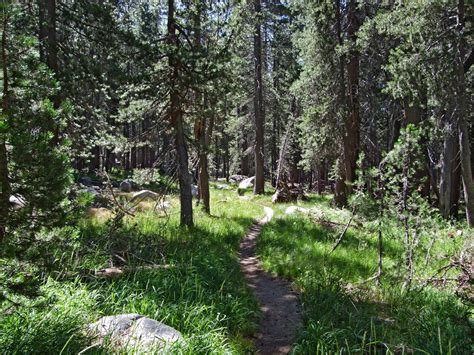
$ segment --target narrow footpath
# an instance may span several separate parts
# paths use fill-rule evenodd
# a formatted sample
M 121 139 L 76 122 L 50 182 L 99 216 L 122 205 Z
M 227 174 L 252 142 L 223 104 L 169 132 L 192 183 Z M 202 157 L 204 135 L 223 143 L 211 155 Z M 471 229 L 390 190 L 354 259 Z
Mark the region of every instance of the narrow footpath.
M 263 271 L 259 261 L 255 254 L 256 241 L 261 231 L 263 225 L 270 221 L 273 216 L 273 209 L 264 206 L 265 213 L 265 217 L 254 223 L 242 241 L 240 247 L 240 264 L 249 286 L 253 291 L 258 300 L 262 314 L 259 331 L 256 336 L 254 343 L 258 354 L 287 354 L 291 351 L 291 346 L 295 338 L 296 333 L 302 322 L 298 298 L 298 294 L 292 290 L 290 284 L 286 281 L 275 277 Z

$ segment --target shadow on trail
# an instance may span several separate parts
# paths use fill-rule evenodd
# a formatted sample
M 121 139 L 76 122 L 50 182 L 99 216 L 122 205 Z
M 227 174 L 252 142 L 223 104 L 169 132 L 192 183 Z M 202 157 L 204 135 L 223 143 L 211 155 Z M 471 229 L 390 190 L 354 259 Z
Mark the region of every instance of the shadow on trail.
M 257 240 L 263 225 L 270 221 L 273 215 L 273 210 L 267 207 L 265 210 L 266 216 L 258 222 L 254 223 L 240 244 L 240 265 L 249 286 L 259 302 L 261 312 L 260 327 L 255 337 L 254 342 L 256 349 L 259 354 L 285 354 L 289 353 L 297 331 L 301 325 L 301 319 L 299 302 L 297 293 L 292 290 L 289 283 L 282 279 L 278 279 L 263 271 L 259 261 L 255 255 L 255 248 Z
M 452 293 L 428 288 L 407 292 L 401 289 L 399 280 L 389 273 L 384 276 L 384 288 L 375 288 L 372 284 L 361 282 L 374 275 L 377 267 L 377 248 L 372 236 L 349 233 L 336 251 L 329 253 L 338 235 L 302 216 L 286 216 L 265 225 L 257 244 L 257 252 L 265 268 L 294 281 L 300 291 L 303 308 L 304 329 L 300 332 L 298 340 L 293 349 L 294 353 L 308 354 L 353 353 L 383 354 L 388 353 L 469 353 L 470 344 L 469 327 L 466 314 L 467 310 Z M 399 257 L 399 248 L 388 243 L 385 250 L 386 264 Z

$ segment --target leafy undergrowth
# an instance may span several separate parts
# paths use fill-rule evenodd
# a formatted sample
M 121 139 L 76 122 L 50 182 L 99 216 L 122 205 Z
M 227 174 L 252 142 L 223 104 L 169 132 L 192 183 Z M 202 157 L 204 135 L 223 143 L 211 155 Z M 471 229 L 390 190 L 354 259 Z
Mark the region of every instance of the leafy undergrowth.
M 376 287 L 374 281 L 368 281 L 377 271 L 377 223 L 357 215 L 339 247 L 331 253 L 334 244 L 350 217 L 350 211 L 330 208 L 329 197 L 312 197 L 310 202 L 302 203 L 300 207 L 315 208 L 310 216 L 302 214 L 284 215 L 285 204 L 278 206 L 273 221 L 264 227 L 258 243 L 258 251 L 265 269 L 294 281 L 296 287 L 300 289 L 305 321 L 305 325 L 293 350 L 295 354 L 364 353 L 440 353 L 465 354 L 472 353 L 471 329 L 468 322 L 469 308 L 462 304 L 451 289 L 442 290 L 429 287 L 419 287 L 419 280 L 433 275 L 440 266 L 446 264 L 449 256 L 461 248 L 466 241 L 467 235 L 453 237 L 453 227 L 433 221 L 433 229 L 421 231 L 420 245 L 417 249 L 415 282 L 409 292 L 402 287 L 404 273 L 402 231 L 392 221 L 384 221 L 383 227 L 384 243 L 384 272 L 381 288 Z M 436 241 L 427 255 L 433 236 Z
M 137 313 L 162 321 L 180 331 L 186 339 L 185 345 L 175 349 L 173 353 L 199 354 L 243 353 L 251 346 L 244 338 L 255 331 L 258 308 L 240 272 L 237 253 L 239 241 L 255 217 L 262 214 L 262 206 L 236 197 L 235 191 L 213 191 L 212 217 L 208 217 L 197 210 L 195 214 L 196 226 L 191 229 L 179 228 L 176 198 L 172 200 L 173 207 L 168 218 L 148 210 L 126 218 L 121 226 L 112 232 L 110 220 L 103 216 L 84 220 L 79 227 L 67 227 L 47 233 L 44 238 L 50 240 L 42 258 L 48 261 L 48 277 L 38 278 L 42 283 L 38 297 L 31 299 L 15 296 L 14 300 L 22 306 L 3 308 L 4 314 L 0 316 L 0 350 L 6 353 L 76 353 L 90 346 L 92 341 L 84 335 L 84 326 L 104 315 Z M 112 254 L 114 262 L 127 271 L 118 278 L 97 278 L 93 270 L 107 267 Z M 109 353 L 111 349 L 103 349 L 93 346 L 85 353 Z

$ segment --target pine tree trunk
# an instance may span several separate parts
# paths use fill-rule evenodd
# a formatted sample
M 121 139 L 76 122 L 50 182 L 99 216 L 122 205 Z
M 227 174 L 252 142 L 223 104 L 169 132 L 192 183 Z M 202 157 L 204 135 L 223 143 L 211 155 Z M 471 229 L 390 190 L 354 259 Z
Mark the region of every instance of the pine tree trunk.
M 416 172 L 413 178 L 421 188 L 420 193 L 422 197 L 430 198 L 430 182 L 429 163 L 429 159 L 427 151 L 427 141 L 426 137 L 422 137 L 420 143 L 423 149 L 423 165 Z M 405 99 L 403 103 L 404 110 L 403 127 L 405 127 L 409 124 L 412 124 L 419 128 L 426 116 L 426 112 L 418 105 L 412 105 Z M 423 93 L 424 98 L 423 99 L 426 103 L 426 95 Z
M 336 182 L 335 197 L 335 203 L 340 206 L 347 204 L 347 197 L 352 191 L 352 184 L 355 180 L 356 165 L 359 151 L 359 139 L 360 134 L 359 129 L 360 122 L 359 111 L 360 106 L 359 99 L 359 54 L 356 49 L 351 49 L 349 53 L 349 61 L 347 66 L 348 84 L 347 90 L 348 92 L 347 99 L 350 115 L 345 121 L 345 125 L 343 141 L 343 160 L 342 173 Z M 347 34 L 354 47 L 357 37 L 357 32 L 360 26 L 357 14 L 357 0 L 351 0 L 348 5 L 348 20 Z
M 256 136 L 255 139 L 255 179 L 254 194 L 264 194 L 264 122 L 263 97 L 262 63 L 262 50 L 261 27 L 261 4 L 260 0 L 254 0 L 254 7 L 257 18 L 257 22 L 255 26 L 254 43 L 254 57 L 255 65 L 254 82 L 255 86 L 254 99 L 254 112 Z
M 39 14 L 39 31 L 40 53 L 40 60 L 47 65 L 54 74 L 55 79 L 59 80 L 59 70 L 58 49 L 56 23 L 56 0 L 38 0 Z M 60 143 L 61 139 L 60 125 L 57 124 L 54 129 L 54 135 L 50 145 L 55 146 Z M 55 93 L 50 99 L 52 100 L 54 109 L 58 109 L 61 105 L 62 100 L 60 93 Z
M 348 100 L 350 111 L 350 116 L 345 125 L 344 150 L 344 159 L 345 181 L 350 184 L 346 187 L 346 192 L 349 193 L 353 190 L 351 185 L 355 180 L 356 163 L 359 149 L 359 126 L 360 122 L 359 113 L 359 53 L 354 49 L 350 51 L 349 63 L 347 68 L 348 78 L 348 91 L 349 93 Z M 355 45 L 356 37 L 356 33 L 359 27 L 359 21 L 357 18 L 357 0 L 350 0 L 348 19 L 349 20 L 348 33 L 349 38 Z
M 179 63 L 177 57 L 177 52 L 178 40 L 176 34 L 176 26 L 174 14 L 174 0 L 168 0 L 168 21 L 167 25 L 168 33 L 168 42 L 171 52 L 169 55 L 168 62 L 170 73 L 170 83 L 171 87 L 170 94 L 170 103 L 169 114 L 171 125 L 174 131 L 174 136 L 178 162 L 178 176 L 180 191 L 180 225 L 189 227 L 193 225 L 193 220 L 191 180 L 188 167 L 188 156 L 182 112 L 180 105 L 178 82 L 179 76 Z
M 243 136 L 241 142 L 241 147 L 242 153 L 240 167 L 240 173 L 245 176 L 249 176 L 250 172 L 249 162 L 249 158 L 247 153 L 248 145 L 246 133 L 244 131 Z
M 440 194 L 439 205 L 440 211 L 444 218 L 454 217 L 457 213 L 457 206 L 459 198 L 459 188 L 460 180 L 459 159 L 458 136 L 450 129 L 445 135 L 444 139 L 443 150 L 441 161 L 441 173 L 439 191 L 440 189 Z
M 208 160 L 208 156 L 207 152 L 208 148 L 208 141 L 206 138 L 206 120 L 204 116 L 198 120 L 196 124 L 195 135 L 199 145 L 198 160 L 198 184 L 199 196 L 203 203 L 203 209 L 208 215 L 210 212 L 210 198 L 209 183 Z
M 5 133 L 0 131 L 0 212 L 0 243 L 4 242 L 6 231 L 6 226 L 8 219 L 10 207 L 9 200 L 11 189 L 9 178 L 8 165 L 8 158 L 7 154 Z M 7 117 L 9 106 L 9 92 L 8 61 L 7 43 L 8 37 L 8 16 L 4 14 L 3 22 L 2 41 L 3 92 L 2 103 L 2 114 Z
M 55 78 L 58 79 L 59 70 L 58 51 L 56 23 L 56 0 L 38 0 L 39 14 L 39 30 L 40 52 L 40 60 L 48 66 L 55 75 Z M 59 94 L 55 94 L 52 98 L 53 104 L 56 109 L 61 105 L 61 98 Z M 58 136 L 59 132 L 55 132 L 55 140 L 57 144 Z
M 202 109 L 200 111 L 201 117 L 196 121 L 195 137 L 198 143 L 198 188 L 199 196 L 203 204 L 203 209 L 205 213 L 210 214 L 210 199 L 208 161 L 208 145 L 209 147 L 213 120 L 209 125 L 209 129 L 207 126 L 207 122 L 205 114 Z M 195 46 L 199 52 L 201 49 L 201 18 L 203 9 L 202 4 L 198 2 L 196 5 L 194 20 L 195 32 Z M 196 91 L 196 102 L 204 107 L 208 107 L 207 96 L 204 96 L 204 102 L 202 102 L 202 94 Z
M 474 182 L 471 161 L 471 152 L 469 138 L 469 130 L 466 118 L 467 113 L 466 106 L 466 90 L 465 86 L 464 59 L 465 52 L 463 39 L 460 39 L 457 64 L 458 68 L 458 85 L 457 106 L 459 117 L 458 125 L 461 168 L 467 221 L 469 227 L 474 228 Z M 464 0 L 459 0 L 458 4 L 459 30 L 462 34 L 464 30 Z

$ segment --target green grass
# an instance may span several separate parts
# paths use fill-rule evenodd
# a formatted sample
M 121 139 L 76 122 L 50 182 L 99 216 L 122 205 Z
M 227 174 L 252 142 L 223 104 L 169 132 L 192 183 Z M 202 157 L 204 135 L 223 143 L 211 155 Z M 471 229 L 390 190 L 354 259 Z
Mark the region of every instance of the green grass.
M 449 289 L 445 291 L 426 287 L 407 292 L 401 288 L 403 272 L 403 248 L 400 237 L 403 233 L 394 222 L 388 221 L 383 225 L 384 241 L 384 266 L 383 287 L 377 288 L 373 282 L 365 282 L 377 271 L 377 223 L 359 216 L 354 217 L 357 227 L 350 228 L 340 246 L 332 253 L 329 253 L 349 217 L 350 211 L 331 208 L 328 197 L 312 197 L 310 201 L 299 205 L 303 207 L 316 207 L 315 216 L 287 215 L 282 213 L 288 205 L 279 205 L 273 221 L 265 226 L 258 242 L 258 252 L 266 270 L 292 280 L 301 293 L 305 325 L 294 348 L 294 354 L 361 353 L 401 353 L 411 351 L 433 354 L 439 353 L 468 354 L 472 352 L 471 330 L 467 321 L 469 311 Z M 446 263 L 446 257 L 462 246 L 464 238 L 453 239 L 446 236 L 452 227 L 435 224 L 433 230 L 424 230 L 418 250 L 416 268 L 418 277 L 432 275 L 438 267 Z M 425 265 L 425 256 L 432 233 L 437 233 L 429 265 Z M 342 224 L 329 226 L 318 222 L 321 218 Z
M 238 264 L 239 241 L 255 218 L 263 215 L 263 205 L 275 208 L 275 218 L 264 227 L 258 243 L 258 251 L 265 269 L 291 280 L 300 291 L 304 314 L 304 325 L 294 346 L 294 354 L 371 353 L 436 353 L 472 354 L 471 330 L 467 321 L 469 309 L 459 302 L 452 289 L 421 288 L 416 286 L 409 293 L 400 286 L 403 280 L 403 260 L 402 231 L 395 221 L 387 219 L 382 225 L 384 238 L 384 265 L 383 288 L 366 281 L 377 269 L 377 221 L 358 214 L 338 249 L 329 253 L 340 232 L 350 216 L 350 211 L 331 208 L 329 196 L 313 196 L 300 206 L 314 209 L 312 216 L 284 214 L 288 204 L 271 205 L 269 193 L 257 198 L 248 193 L 239 198 L 234 190 L 212 190 L 211 208 L 213 216 L 205 216 L 198 207 L 195 211 L 195 228 L 180 228 L 177 196 L 169 196 L 173 207 L 167 216 L 152 209 L 150 204 L 144 204 L 135 217 L 126 217 L 121 225 L 111 232 L 110 212 L 100 211 L 81 220 L 79 224 L 47 231 L 38 236 L 43 241 L 17 259 L 8 259 L 0 269 L 0 284 L 6 280 L 14 285 L 30 280 L 32 290 L 41 285 L 33 298 L 10 294 L 6 295 L 22 305 L 13 308 L 7 300 L 0 304 L 0 352 L 11 354 L 36 353 L 77 353 L 92 344 L 84 332 L 84 327 L 102 316 L 125 313 L 138 313 L 163 322 L 179 330 L 186 340 L 169 351 L 174 354 L 243 354 L 253 351 L 248 339 L 257 329 L 259 311 L 255 300 L 245 283 Z M 466 230 L 461 236 L 456 235 L 456 226 L 435 219 L 419 230 L 421 240 L 416 256 L 416 278 L 427 278 L 449 261 L 469 237 Z M 94 276 L 94 270 L 108 267 L 112 254 L 114 262 L 127 270 L 120 278 L 102 279 Z M 109 348 L 90 347 L 88 353 L 111 353 Z M 436 239 L 430 251 L 429 264 L 424 264 L 432 237 Z M 322 219 L 336 224 L 319 223 Z M 124 353 L 135 353 L 135 349 L 129 349 Z M 150 267 L 151 263 L 163 267 Z
M 126 219 L 121 227 L 113 235 L 109 236 L 107 223 L 102 220 L 89 219 L 82 222 L 79 230 L 70 227 L 48 233 L 46 237 L 57 241 L 45 252 L 50 254 L 51 272 L 55 279 L 49 278 L 40 289 L 41 296 L 35 299 L 17 298 L 25 304 L 11 314 L 0 316 L 0 349 L 8 354 L 31 353 L 76 353 L 91 343 L 83 334 L 84 326 L 104 315 L 127 313 L 138 313 L 163 322 L 179 330 L 185 338 L 185 345 L 174 349 L 172 353 L 203 354 L 243 353 L 251 345 L 244 339 L 256 330 L 258 311 L 255 300 L 248 289 L 239 268 L 237 251 L 240 239 L 253 221 L 254 217 L 263 214 L 261 206 L 237 198 L 234 191 L 213 191 L 212 217 L 206 216 L 197 209 L 195 217 L 196 223 L 194 229 L 179 228 L 176 198 L 172 201 L 174 206 L 168 219 L 161 217 L 151 211 L 146 211 Z M 110 251 L 127 259 L 129 272 L 116 279 L 99 279 L 93 276 L 93 269 L 107 267 Z M 142 267 L 151 264 L 166 264 L 166 268 L 147 269 Z M 107 349 L 92 348 L 90 352 L 108 352 Z

